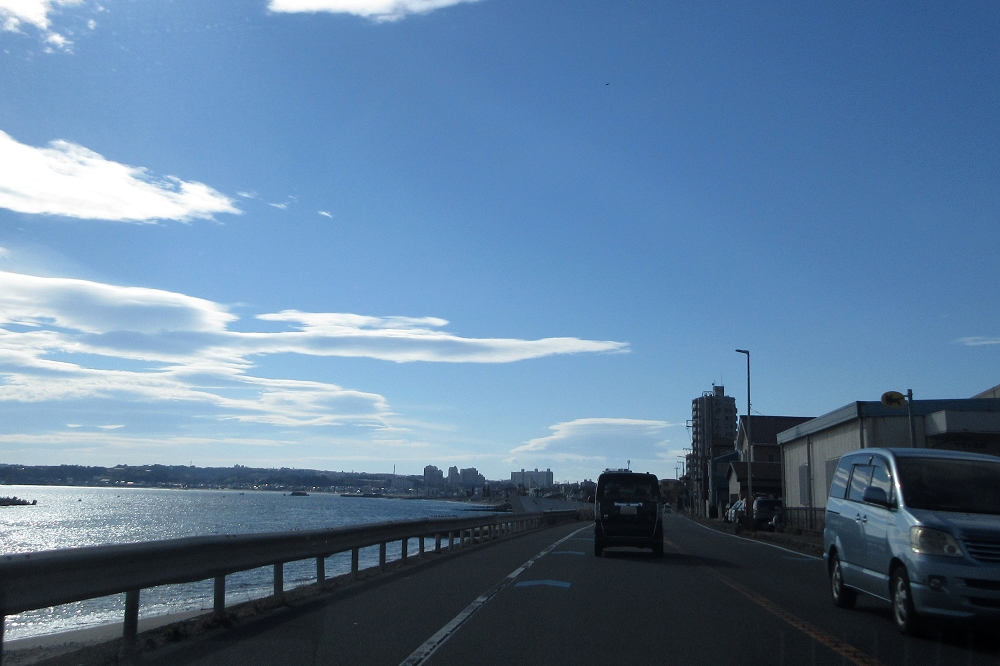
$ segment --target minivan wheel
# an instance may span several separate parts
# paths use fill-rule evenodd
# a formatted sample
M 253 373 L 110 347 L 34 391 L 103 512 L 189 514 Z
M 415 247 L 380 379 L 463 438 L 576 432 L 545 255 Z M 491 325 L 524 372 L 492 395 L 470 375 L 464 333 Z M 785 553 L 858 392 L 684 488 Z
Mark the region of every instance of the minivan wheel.
M 834 603 L 837 607 L 844 608 L 853 608 L 857 598 L 857 591 L 844 585 L 842 568 L 839 558 L 835 553 L 831 557 L 830 575 L 831 583 L 831 590 Z
M 658 558 L 662 558 L 664 554 L 664 546 L 662 538 L 652 546 L 654 557 Z
M 892 574 L 891 583 L 891 589 L 893 616 L 898 629 L 903 635 L 918 635 L 921 625 L 920 619 L 914 609 L 910 585 L 907 573 L 903 566 L 899 566 Z
M 594 547 L 594 553 L 596 557 L 601 557 L 603 552 L 603 543 L 599 539 L 595 538 Z

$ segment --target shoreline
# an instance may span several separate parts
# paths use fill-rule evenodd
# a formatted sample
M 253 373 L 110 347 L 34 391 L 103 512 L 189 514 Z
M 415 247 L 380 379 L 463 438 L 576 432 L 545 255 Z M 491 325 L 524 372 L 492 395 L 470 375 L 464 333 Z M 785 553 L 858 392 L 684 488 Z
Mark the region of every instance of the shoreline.
M 121 638 L 123 633 L 123 621 L 103 624 L 53 633 L 14 639 L 5 639 L 2 645 L 4 666 L 21 666 L 56 657 L 88 647 L 104 644 Z M 212 613 L 212 609 L 203 609 L 155 616 L 139 619 L 137 632 L 142 633 Z

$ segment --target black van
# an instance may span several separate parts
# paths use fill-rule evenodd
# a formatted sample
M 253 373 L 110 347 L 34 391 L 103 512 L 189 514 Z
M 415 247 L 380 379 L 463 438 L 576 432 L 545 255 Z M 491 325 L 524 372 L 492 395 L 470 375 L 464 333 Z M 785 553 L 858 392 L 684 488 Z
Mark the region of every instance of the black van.
M 662 508 L 657 476 L 647 473 L 637 473 L 626 470 L 608 470 L 600 475 L 595 498 L 595 555 L 601 557 L 604 547 L 625 546 L 651 548 L 655 556 L 663 556 Z

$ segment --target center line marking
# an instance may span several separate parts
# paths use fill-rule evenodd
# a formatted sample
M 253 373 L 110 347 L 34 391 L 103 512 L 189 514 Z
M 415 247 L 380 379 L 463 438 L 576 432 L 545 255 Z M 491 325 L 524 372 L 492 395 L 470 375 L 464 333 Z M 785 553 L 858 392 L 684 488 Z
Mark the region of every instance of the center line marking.
M 552 552 L 555 548 L 585 529 L 594 529 L 590 526 L 585 526 L 556 541 L 534 556 L 480 596 L 403 661 L 399 666 L 415 666 L 421 663 L 434 653 L 441 645 L 445 643 L 474 612 L 542 557 Z M 570 583 L 565 583 L 567 588 Z
M 709 566 L 702 564 L 696 565 L 712 575 L 721 582 L 749 599 L 777 617 L 821 644 L 859 666 L 884 666 L 883 663 L 854 646 L 827 633 L 783 609 L 775 603 Z M 691 556 L 689 552 L 667 539 L 663 539 L 665 543 L 682 555 Z

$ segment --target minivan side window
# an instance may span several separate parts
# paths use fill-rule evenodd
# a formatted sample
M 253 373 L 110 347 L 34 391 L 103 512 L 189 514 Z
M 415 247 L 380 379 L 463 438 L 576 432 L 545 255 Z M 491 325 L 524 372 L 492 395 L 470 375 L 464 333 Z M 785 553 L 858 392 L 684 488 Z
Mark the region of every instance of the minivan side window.
M 842 499 L 845 497 L 847 485 L 850 475 L 852 463 L 852 458 L 841 458 L 831 482 L 829 495 L 831 498 Z
M 881 488 L 885 493 L 887 499 L 892 500 L 893 496 L 893 484 L 888 471 L 888 464 L 880 458 L 876 458 L 873 462 L 873 466 L 871 482 L 871 486 L 877 488 Z
M 863 502 L 863 495 L 871 480 L 873 467 L 870 465 L 855 465 L 851 476 L 848 495 L 848 500 L 859 502 Z

